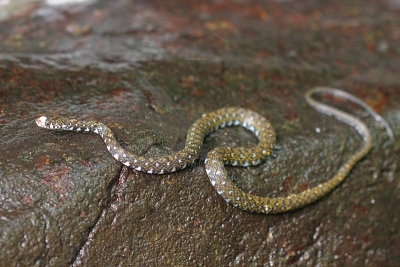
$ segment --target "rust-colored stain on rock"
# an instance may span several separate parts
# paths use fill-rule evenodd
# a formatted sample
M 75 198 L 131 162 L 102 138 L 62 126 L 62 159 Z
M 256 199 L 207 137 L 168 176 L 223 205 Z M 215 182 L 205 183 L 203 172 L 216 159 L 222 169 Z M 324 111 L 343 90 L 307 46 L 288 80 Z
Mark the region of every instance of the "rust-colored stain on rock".
M 59 193 L 62 198 L 65 198 L 69 190 L 73 185 L 70 179 L 71 178 L 70 171 L 70 167 L 63 167 L 59 168 L 55 168 L 44 170 L 42 172 L 43 180 L 42 178 L 42 183 L 48 186 L 53 190 Z

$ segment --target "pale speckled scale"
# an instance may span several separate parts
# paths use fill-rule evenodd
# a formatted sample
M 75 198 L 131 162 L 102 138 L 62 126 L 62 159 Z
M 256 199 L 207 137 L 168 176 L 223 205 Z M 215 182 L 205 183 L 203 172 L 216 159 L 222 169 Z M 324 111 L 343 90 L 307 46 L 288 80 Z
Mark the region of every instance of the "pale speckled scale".
M 356 162 L 369 152 L 371 145 L 371 136 L 365 124 L 348 114 L 318 102 L 311 98 L 312 94 L 320 92 L 338 95 L 359 104 L 364 102 L 338 89 L 318 87 L 306 92 L 306 101 L 320 112 L 333 116 L 355 128 L 363 136 L 364 145 L 344 163 L 335 176 L 326 182 L 296 194 L 291 194 L 285 197 L 271 198 L 252 195 L 244 192 L 231 182 L 223 165 L 244 166 L 257 165 L 269 155 L 275 144 L 275 133 L 269 122 L 262 116 L 255 112 L 241 108 L 223 108 L 216 111 L 204 114 L 188 130 L 185 147 L 180 151 L 170 155 L 161 157 L 147 157 L 135 155 L 121 147 L 116 140 L 112 132 L 105 124 L 94 121 L 80 121 L 63 117 L 41 117 L 36 120 L 37 125 L 44 128 L 59 130 L 67 130 L 96 133 L 102 137 L 108 150 L 115 159 L 125 165 L 136 170 L 153 174 L 161 174 L 174 172 L 191 165 L 198 156 L 204 138 L 211 132 L 227 126 L 241 126 L 253 132 L 257 137 L 259 141 L 257 146 L 251 148 L 235 147 L 218 147 L 210 151 L 207 156 L 205 162 L 206 171 L 211 183 L 219 194 L 228 202 L 234 206 L 244 210 L 260 213 L 280 213 L 299 208 L 309 204 L 321 198 L 338 185 L 347 175 Z M 375 119 L 385 122 L 379 115 L 374 113 Z M 361 104 L 365 109 L 369 108 Z

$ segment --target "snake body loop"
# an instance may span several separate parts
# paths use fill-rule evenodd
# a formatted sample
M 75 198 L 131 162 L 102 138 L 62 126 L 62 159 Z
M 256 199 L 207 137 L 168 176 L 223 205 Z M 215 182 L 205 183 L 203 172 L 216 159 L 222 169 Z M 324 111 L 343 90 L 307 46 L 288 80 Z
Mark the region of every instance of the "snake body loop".
M 224 108 L 205 114 L 193 123 L 187 134 L 185 146 L 182 150 L 171 155 L 160 157 L 148 157 L 136 155 L 126 150 L 119 145 L 112 132 L 105 124 L 94 121 L 80 121 L 63 117 L 47 116 L 42 116 L 35 121 L 38 126 L 48 129 L 95 133 L 101 136 L 108 150 L 115 159 L 125 165 L 136 170 L 153 174 L 171 173 L 182 169 L 192 164 L 198 156 L 203 140 L 207 135 L 216 130 L 228 126 L 241 126 L 253 132 L 257 137 L 259 141 L 258 145 L 252 148 L 236 147 L 216 147 L 208 153 L 205 162 L 206 171 L 211 183 L 219 194 L 228 202 L 234 206 L 247 211 L 267 214 L 280 213 L 296 209 L 307 205 L 321 198 L 342 182 L 355 164 L 368 153 L 371 147 L 371 136 L 365 124 L 356 118 L 337 109 L 318 102 L 311 97 L 315 93 L 328 93 L 340 96 L 363 106 L 368 108 L 364 102 L 347 93 L 337 89 L 321 87 L 317 87 L 307 92 L 305 98 L 310 105 L 322 113 L 333 116 L 356 129 L 363 138 L 363 145 L 343 164 L 332 178 L 325 182 L 299 193 L 275 198 L 261 197 L 244 192 L 232 183 L 228 176 L 224 165 L 243 166 L 250 166 L 257 165 L 269 155 L 274 147 L 276 139 L 275 133 L 270 123 L 262 116 L 255 112 L 241 108 Z M 374 113 L 374 118 L 379 121 L 387 123 L 378 114 Z

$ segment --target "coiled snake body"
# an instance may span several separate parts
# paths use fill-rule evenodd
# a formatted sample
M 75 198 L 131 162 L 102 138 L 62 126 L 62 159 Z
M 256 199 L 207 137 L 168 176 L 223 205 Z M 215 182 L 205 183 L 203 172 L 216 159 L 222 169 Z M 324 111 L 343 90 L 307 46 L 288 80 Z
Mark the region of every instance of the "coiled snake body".
M 363 146 L 357 151 L 343 164 L 332 178 L 325 182 L 299 193 L 275 198 L 262 197 L 245 193 L 231 182 L 223 165 L 244 166 L 250 166 L 257 165 L 269 155 L 274 147 L 276 139 L 274 130 L 269 122 L 263 117 L 257 113 L 243 108 L 224 108 L 205 114 L 192 125 L 187 134 L 185 147 L 180 151 L 170 155 L 161 157 L 147 157 L 136 155 L 126 150 L 119 145 L 112 132 L 104 123 L 93 121 L 80 121 L 63 117 L 43 116 L 35 120 L 37 125 L 44 128 L 58 130 L 68 130 L 80 132 L 96 133 L 102 137 L 108 150 L 115 159 L 125 165 L 136 170 L 153 174 L 171 173 L 182 169 L 192 164 L 198 156 L 203 140 L 209 133 L 226 126 L 241 126 L 253 132 L 257 137 L 259 141 L 258 145 L 252 148 L 234 147 L 216 147 L 208 153 L 205 162 L 206 173 L 218 193 L 228 202 L 234 206 L 247 211 L 267 214 L 287 212 L 305 206 L 321 198 L 343 181 L 356 162 L 368 153 L 371 147 L 371 136 L 365 124 L 353 116 L 316 101 L 311 97 L 313 93 L 322 92 L 338 95 L 361 105 L 369 111 L 375 118 L 383 123 L 390 137 L 393 138 L 390 128 L 382 118 L 368 107 L 364 102 L 345 92 L 337 89 L 318 87 L 307 92 L 305 98 L 308 103 L 322 113 L 333 116 L 355 128 L 363 138 Z

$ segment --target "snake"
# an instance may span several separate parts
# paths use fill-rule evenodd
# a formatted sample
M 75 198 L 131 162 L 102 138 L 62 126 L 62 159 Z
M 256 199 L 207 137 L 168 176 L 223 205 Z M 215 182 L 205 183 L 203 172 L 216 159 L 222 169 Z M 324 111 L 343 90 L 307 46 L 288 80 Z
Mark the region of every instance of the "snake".
M 231 126 L 240 126 L 252 132 L 258 139 L 258 144 L 253 147 L 217 147 L 208 152 L 204 162 L 206 172 L 211 184 L 219 195 L 227 202 L 235 207 L 251 212 L 266 214 L 282 213 L 301 208 L 314 202 L 325 196 L 341 183 L 347 176 L 356 163 L 362 159 L 371 149 L 372 140 L 371 135 L 367 127 L 363 122 L 351 115 L 333 107 L 316 100 L 313 96 L 318 93 L 334 95 L 356 103 L 366 109 L 378 121 L 385 127 L 390 139 L 394 140 L 393 133 L 385 120 L 360 99 L 342 90 L 328 87 L 316 87 L 307 91 L 305 95 L 306 102 L 312 107 L 323 114 L 331 116 L 355 129 L 362 138 L 362 145 L 340 166 L 335 175 L 328 180 L 308 189 L 298 193 L 291 193 L 282 197 L 264 197 L 245 192 L 235 185 L 229 177 L 225 165 L 248 167 L 257 165 L 264 161 L 273 150 L 276 142 L 276 134 L 270 122 L 261 115 L 251 110 L 239 107 L 228 107 L 204 114 L 192 124 L 188 131 L 184 148 L 179 151 L 169 155 L 152 157 L 137 155 L 121 147 L 110 128 L 102 122 L 88 120 L 83 121 L 60 116 L 47 116 L 43 115 L 36 119 L 36 124 L 40 127 L 53 130 L 63 130 L 98 134 L 103 140 L 107 149 L 114 159 L 134 170 L 151 174 L 162 174 L 175 172 L 192 165 L 199 155 L 204 138 L 218 129 Z

